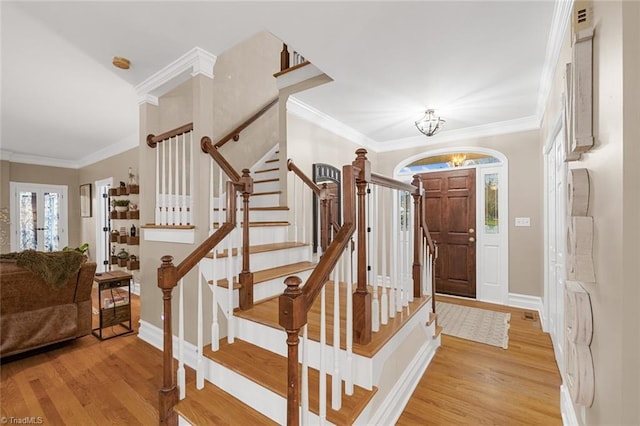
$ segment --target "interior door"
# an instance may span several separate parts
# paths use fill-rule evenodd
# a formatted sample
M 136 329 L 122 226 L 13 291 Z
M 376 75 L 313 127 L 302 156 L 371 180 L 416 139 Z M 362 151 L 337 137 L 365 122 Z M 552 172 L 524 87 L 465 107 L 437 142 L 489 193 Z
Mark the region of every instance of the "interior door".
M 46 185 L 11 182 L 11 209 L 12 213 L 11 228 L 11 251 L 22 251 L 28 249 L 50 252 L 60 250 L 68 244 L 67 221 L 67 187 L 59 185 Z
M 426 203 L 427 225 L 432 236 L 438 245 L 438 260 L 436 264 L 436 291 L 439 293 L 476 298 L 476 217 L 475 184 L 476 174 L 475 169 L 465 169 L 428 173 L 421 175 L 426 195 Z

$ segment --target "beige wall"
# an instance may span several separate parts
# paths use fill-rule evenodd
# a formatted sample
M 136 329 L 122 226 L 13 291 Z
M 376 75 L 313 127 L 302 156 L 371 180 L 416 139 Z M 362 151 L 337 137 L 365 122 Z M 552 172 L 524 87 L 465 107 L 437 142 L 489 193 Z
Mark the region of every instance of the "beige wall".
M 278 71 L 281 42 L 268 33 L 260 33 L 219 55 L 216 61 L 213 80 L 201 75 L 195 77 L 160 98 L 158 106 L 142 105 L 140 109 L 140 186 L 141 223 L 153 223 L 155 199 L 155 151 L 146 145 L 146 134 L 159 134 L 190 122 L 194 123 L 193 141 L 195 145 L 193 171 L 196 177 L 194 203 L 195 244 L 174 244 L 141 240 L 141 319 L 161 329 L 162 294 L 157 285 L 157 271 L 162 256 L 169 254 L 174 257 L 174 265 L 178 265 L 186 257 L 209 235 L 209 207 L 212 191 L 209 182 L 209 157 L 201 152 L 199 142 L 203 136 L 210 136 L 214 142 L 247 119 L 277 95 L 274 73 Z M 243 168 L 249 168 L 271 148 L 278 143 L 278 128 L 277 107 L 273 109 L 243 132 L 239 142 L 230 142 L 220 150 L 238 172 Z M 185 278 L 185 305 L 193 308 L 197 305 L 198 268 L 194 268 Z M 195 343 L 196 339 L 197 309 L 185 309 L 186 340 Z M 204 302 L 205 323 L 210 323 L 211 313 L 210 303 Z M 177 291 L 174 291 L 174 318 L 173 327 L 177 327 Z M 219 313 L 221 336 L 226 335 L 224 315 Z M 211 334 L 206 333 L 206 344 Z
M 0 162 L 0 253 L 6 253 L 10 252 L 10 223 L 9 219 L 10 201 L 10 162 L 2 159 Z
M 395 151 L 378 153 L 372 164 L 373 171 L 390 176 L 398 165 L 408 158 L 428 151 L 443 148 L 468 147 L 479 147 L 493 149 L 507 156 L 509 172 L 509 292 L 526 295 L 541 297 L 543 293 L 543 231 L 542 152 L 539 145 L 539 131 L 529 131 L 518 133 L 471 139 L 444 144 L 437 144 Z M 531 227 L 514 227 L 514 217 L 531 217 Z
M 638 96 L 640 89 L 638 82 L 640 39 L 637 23 L 640 18 L 640 5 L 635 2 L 615 2 L 595 1 L 593 11 L 595 25 L 594 50 L 594 147 L 579 160 L 570 163 L 570 168 L 588 168 L 590 176 L 590 197 L 589 214 L 594 220 L 594 237 L 593 256 L 596 274 L 596 283 L 585 283 L 584 287 L 589 292 L 592 304 L 594 335 L 591 345 L 595 375 L 595 396 L 593 406 L 586 409 L 584 418 L 579 420 L 589 425 L 610 424 L 640 424 L 640 322 L 637 313 L 640 302 L 638 276 L 640 230 L 638 226 L 640 194 L 640 177 L 637 164 L 640 159 L 638 144 L 640 138 Z M 552 95 L 548 102 L 542 130 L 542 135 L 550 135 L 561 110 L 561 90 L 565 63 L 570 62 L 570 38 L 568 34 L 556 71 Z M 547 142 L 548 136 L 541 139 L 541 145 Z M 577 413 L 583 413 L 578 406 Z
M 249 118 L 272 100 L 278 96 L 276 80 L 272 75 L 279 71 L 279 55 L 282 48 L 282 42 L 268 32 L 261 32 L 242 42 L 218 56 L 214 70 L 213 93 L 213 105 L 214 127 L 212 139 L 215 142 Z M 270 149 L 279 143 L 278 118 L 278 107 L 274 106 L 264 115 L 242 132 L 239 142 L 230 141 L 219 150 L 239 173 L 243 168 L 250 168 Z
M 78 246 L 82 244 L 79 192 L 79 170 L 67 168 L 44 166 L 20 163 L 15 163 L 8 161 L 2 161 L 0 165 L 2 168 L 1 179 L 2 177 L 1 187 L 2 195 L 0 208 L 10 208 L 9 185 L 10 182 L 19 182 L 39 184 L 64 185 L 68 186 L 68 245 L 72 247 Z M 11 250 L 8 242 L 2 249 L 3 252 Z M 7 236 L 9 235 L 8 224 L 7 227 Z
M 113 186 L 118 186 L 120 181 L 128 182 L 128 170 L 130 166 L 136 175 L 138 168 L 138 149 L 134 148 L 79 169 L 79 180 L 80 184 L 91 184 L 92 188 L 92 213 L 91 217 L 85 218 L 80 218 L 80 229 L 81 241 L 89 243 L 89 251 L 90 259 L 100 264 L 105 259 L 96 259 L 96 228 L 102 225 L 97 223 L 97 212 L 102 206 L 102 201 L 95 186 L 96 181 L 113 178 Z M 126 226 L 129 228 L 132 222 L 117 221 L 112 223 L 112 227 Z

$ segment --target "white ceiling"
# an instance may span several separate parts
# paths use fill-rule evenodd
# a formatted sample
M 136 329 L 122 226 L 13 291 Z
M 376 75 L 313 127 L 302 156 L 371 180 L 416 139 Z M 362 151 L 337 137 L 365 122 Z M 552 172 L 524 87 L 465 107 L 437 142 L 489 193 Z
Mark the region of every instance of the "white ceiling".
M 137 145 L 137 98 L 133 87 L 196 46 L 216 55 L 258 32 L 266 29 L 292 46 L 335 81 L 295 96 L 297 100 L 363 135 L 370 148 L 382 150 L 431 142 L 435 143 L 470 134 L 520 130 L 538 127 L 548 85 L 549 67 L 555 64 L 553 40 L 561 29 L 552 24 L 559 5 L 553 1 L 474 1 L 276 2 L 1 2 L 2 69 L 1 146 L 3 157 L 19 161 L 77 167 L 95 161 L 108 152 Z M 429 106 L 448 121 L 445 130 L 427 141 L 412 125 Z M 110 61 L 115 55 L 131 58 L 133 66 L 127 72 L 114 68 Z

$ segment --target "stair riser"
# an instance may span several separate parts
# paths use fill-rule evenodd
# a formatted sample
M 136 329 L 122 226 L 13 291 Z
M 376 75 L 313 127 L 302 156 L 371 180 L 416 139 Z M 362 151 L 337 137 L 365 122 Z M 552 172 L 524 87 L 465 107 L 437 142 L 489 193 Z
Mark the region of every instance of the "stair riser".
M 270 182 L 260 182 L 254 183 L 254 192 L 261 193 L 259 192 L 264 192 L 279 191 L 280 189 L 280 185 L 279 181 L 272 181 Z M 261 177 L 260 176 L 260 180 L 266 180 Z
M 250 210 L 249 215 L 249 222 L 284 222 L 288 221 L 288 210 Z M 218 223 L 219 221 L 219 211 L 215 209 L 213 218 L 213 222 Z M 224 221 L 226 212 L 223 209 L 223 216 L 222 221 Z M 241 211 L 239 214 L 239 219 L 241 219 L 243 214 Z
M 250 201 L 250 207 L 270 207 L 279 206 L 279 194 L 268 194 L 264 195 L 255 195 L 251 196 Z
M 249 232 L 251 245 L 256 245 L 278 243 L 288 241 L 288 235 L 289 225 L 285 226 L 275 226 L 251 227 Z
M 307 246 L 296 247 L 259 253 L 250 254 L 250 271 L 257 271 L 305 261 L 311 261 L 308 258 L 308 247 Z M 207 280 L 214 279 L 212 275 L 212 263 L 215 268 L 215 272 L 218 279 L 222 278 L 226 278 L 228 259 L 224 257 L 217 259 L 203 259 L 203 271 Z M 242 259 L 237 256 L 233 256 L 234 270 L 234 275 L 240 274 L 242 266 Z
M 260 180 L 275 179 L 279 178 L 279 170 L 273 170 L 273 171 L 258 173 L 252 173 L 252 177 L 256 180 Z M 278 166 L 269 166 L 264 168 L 265 169 L 271 169 L 276 167 Z

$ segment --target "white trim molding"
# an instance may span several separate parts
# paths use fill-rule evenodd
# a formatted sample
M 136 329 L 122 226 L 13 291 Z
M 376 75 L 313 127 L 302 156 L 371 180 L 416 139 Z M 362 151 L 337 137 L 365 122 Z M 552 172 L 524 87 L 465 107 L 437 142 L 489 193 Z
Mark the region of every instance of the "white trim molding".
M 151 345 L 157 349 L 163 352 L 163 331 L 161 328 L 157 327 L 146 321 L 140 319 L 139 324 L 138 338 Z M 196 346 L 184 340 L 184 352 L 185 356 L 184 363 L 191 368 L 196 369 L 198 356 Z M 179 338 L 174 335 L 173 338 L 173 349 L 174 359 L 177 359 L 179 344 Z
M 564 426 L 579 426 L 580 422 L 578 421 L 578 417 L 576 413 L 574 405 L 567 386 L 563 383 L 560 387 L 560 404 L 562 420 Z
M 195 228 L 185 229 L 163 228 L 143 228 L 143 236 L 145 241 L 152 241 L 167 242 L 187 244 L 195 244 Z
M 158 98 L 167 93 L 190 78 L 200 74 L 213 79 L 213 70 L 217 57 L 214 55 L 196 46 L 185 54 L 151 76 L 135 87 L 138 98 L 139 104 L 150 103 L 154 105 L 158 105 Z

